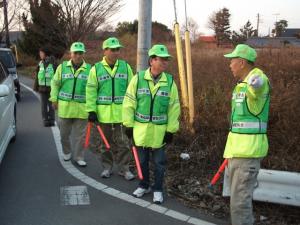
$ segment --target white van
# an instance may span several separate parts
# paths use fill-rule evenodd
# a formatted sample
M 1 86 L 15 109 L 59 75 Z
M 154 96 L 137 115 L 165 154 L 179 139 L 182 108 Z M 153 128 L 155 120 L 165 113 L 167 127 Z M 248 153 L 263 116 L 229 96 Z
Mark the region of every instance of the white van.
M 0 60 L 0 162 L 1 162 L 8 145 L 10 142 L 14 142 L 16 139 L 17 128 L 16 123 L 16 110 L 17 105 L 16 101 L 15 92 L 14 80 L 12 76 L 8 74 L 8 70 Z

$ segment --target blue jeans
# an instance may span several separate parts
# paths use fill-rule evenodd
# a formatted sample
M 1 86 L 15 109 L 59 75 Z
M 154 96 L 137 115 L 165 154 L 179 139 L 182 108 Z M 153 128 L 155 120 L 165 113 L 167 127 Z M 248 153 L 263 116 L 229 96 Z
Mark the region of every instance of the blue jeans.
M 158 191 L 162 192 L 163 191 L 163 187 L 164 175 L 166 168 L 166 159 L 165 148 L 163 147 L 159 149 L 145 148 L 141 147 L 137 147 L 141 168 L 143 176 L 143 180 L 140 181 L 139 186 L 140 187 L 146 189 L 148 189 L 150 185 L 149 170 L 149 166 L 150 154 L 152 154 L 152 156 L 154 163 L 155 167 L 154 176 L 155 176 L 154 180 L 154 184 L 152 188 L 153 191 Z

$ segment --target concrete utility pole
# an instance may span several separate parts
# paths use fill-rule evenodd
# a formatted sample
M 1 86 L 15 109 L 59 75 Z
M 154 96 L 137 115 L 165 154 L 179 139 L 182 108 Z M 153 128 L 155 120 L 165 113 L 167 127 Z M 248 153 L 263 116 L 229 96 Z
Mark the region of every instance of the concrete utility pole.
M 260 15 L 258 12 L 257 17 L 257 30 L 256 28 L 257 32 L 257 38 L 259 35 L 259 27 L 260 19 Z
M 148 51 L 151 46 L 152 23 L 152 0 L 139 0 L 139 11 L 138 26 L 138 30 L 137 61 L 137 72 L 146 69 L 148 66 Z
M 8 26 L 7 10 L 7 1 L 5 0 L 3 0 L 4 14 L 4 19 L 6 34 L 6 44 L 8 48 L 10 45 L 9 33 Z

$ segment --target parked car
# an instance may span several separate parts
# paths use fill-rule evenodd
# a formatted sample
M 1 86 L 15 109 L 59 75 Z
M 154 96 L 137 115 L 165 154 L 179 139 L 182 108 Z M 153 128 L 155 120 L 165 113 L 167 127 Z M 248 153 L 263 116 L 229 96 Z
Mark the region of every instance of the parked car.
M 14 80 L 12 76 L 8 72 L 8 71 L 0 59 L 0 162 L 1 162 L 8 145 L 10 142 L 14 142 L 16 139 L 17 129 L 16 116 L 17 104 L 15 94 Z
M 17 101 L 19 101 L 21 100 L 20 89 L 20 83 L 18 77 L 17 70 L 17 66 L 15 58 L 10 48 L 0 48 L 0 58 L 5 67 L 8 69 L 9 75 L 11 75 L 13 77 L 15 88 L 15 94 Z

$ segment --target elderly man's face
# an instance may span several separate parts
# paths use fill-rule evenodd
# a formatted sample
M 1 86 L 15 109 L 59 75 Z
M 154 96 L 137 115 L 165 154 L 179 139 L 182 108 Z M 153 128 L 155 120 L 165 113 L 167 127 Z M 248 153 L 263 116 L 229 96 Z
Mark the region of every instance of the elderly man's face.
M 71 59 L 73 63 L 78 64 L 82 62 L 83 60 L 84 52 L 71 52 Z
M 120 54 L 120 48 L 114 48 L 112 49 L 108 48 L 104 50 L 104 54 L 109 61 L 113 63 L 119 58 Z
M 245 66 L 245 62 L 246 63 L 244 59 L 238 58 L 233 58 L 231 59 L 230 68 L 234 77 L 236 78 L 240 78 L 244 75 L 242 73 Z
M 169 63 L 169 59 L 168 57 L 164 58 L 160 57 L 156 57 L 150 60 L 150 64 L 151 68 L 153 68 L 156 72 L 157 70 L 158 74 L 162 73 L 163 72 L 167 69 Z

